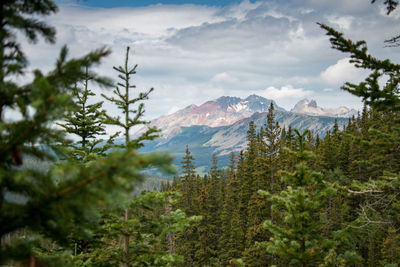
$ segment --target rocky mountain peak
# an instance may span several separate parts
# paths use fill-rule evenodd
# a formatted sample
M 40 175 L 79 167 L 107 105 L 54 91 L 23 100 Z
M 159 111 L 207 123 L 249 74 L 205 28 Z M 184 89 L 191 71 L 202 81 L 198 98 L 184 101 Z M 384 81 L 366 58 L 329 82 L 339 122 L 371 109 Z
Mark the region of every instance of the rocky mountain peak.
M 155 126 L 163 131 L 164 136 L 168 137 L 175 133 L 180 127 L 186 127 L 196 125 L 202 125 L 212 127 L 226 126 L 231 125 L 238 121 L 251 116 L 257 112 L 266 112 L 268 109 L 271 102 L 275 104 L 275 110 L 284 110 L 273 101 L 257 95 L 251 95 L 244 99 L 238 97 L 224 96 L 214 100 L 208 101 L 199 106 L 191 105 L 172 114 L 162 116 L 154 120 L 150 124 L 150 126 Z
M 317 108 L 318 107 L 316 101 L 315 100 L 311 100 L 308 105 L 310 107 Z
M 214 101 L 218 103 L 224 111 L 228 109 L 228 107 L 235 105 L 241 101 L 242 99 L 238 97 L 224 96 L 222 96 L 215 100 Z
M 315 116 L 319 116 L 340 117 L 350 117 L 357 114 L 357 111 L 353 109 L 350 109 L 346 107 L 332 108 L 323 108 L 318 106 L 316 101 L 312 99 L 311 101 L 307 99 L 303 99 L 296 104 L 292 110 L 291 108 L 291 112 Z

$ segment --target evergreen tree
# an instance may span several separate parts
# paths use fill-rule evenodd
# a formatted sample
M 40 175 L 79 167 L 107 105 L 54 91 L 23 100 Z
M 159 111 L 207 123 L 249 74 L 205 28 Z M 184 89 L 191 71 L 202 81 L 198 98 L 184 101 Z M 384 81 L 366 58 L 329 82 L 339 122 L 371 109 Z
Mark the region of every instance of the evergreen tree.
M 236 165 L 235 158 L 235 154 L 232 152 L 230 155 L 230 164 L 228 168 L 228 176 L 229 174 L 228 182 L 225 188 L 225 195 L 221 212 L 221 235 L 219 239 L 220 257 L 219 257 L 222 264 L 226 263 L 231 259 L 240 257 L 240 251 L 237 250 L 237 246 L 235 245 L 237 241 L 234 237 L 231 238 L 237 230 L 237 225 L 234 224 L 233 221 L 234 212 L 236 212 L 236 218 L 237 220 L 238 212 L 239 196 L 240 184 L 235 171 Z
M 207 225 L 208 246 L 210 250 L 210 254 L 209 258 L 213 258 L 216 259 L 218 255 L 217 254 L 219 248 L 218 245 L 218 240 L 221 235 L 221 228 L 220 215 L 222 208 L 223 199 L 221 185 L 221 173 L 218 167 L 218 159 L 215 153 L 212 156 L 212 164 L 209 175 L 209 178 L 206 183 L 206 192 L 208 195 L 206 205 L 209 221 Z M 204 215 L 201 212 L 200 215 Z
M 263 136 L 263 140 L 266 144 L 266 164 L 269 171 L 269 187 L 268 189 L 270 193 L 277 191 L 276 187 L 277 183 L 276 178 L 276 173 L 279 168 L 279 155 L 281 148 L 281 139 L 280 141 L 281 130 L 278 122 L 275 122 L 274 113 L 274 106 L 272 102 L 271 103 L 268 111 L 267 118 L 267 124 L 265 128 L 265 133 Z
M 156 133 L 160 131 L 153 127 L 151 127 L 137 138 L 133 139 L 130 138 L 130 130 L 135 126 L 148 124 L 149 123 L 143 120 L 144 111 L 145 113 L 143 100 L 147 100 L 149 95 L 154 89 L 150 88 L 147 92 L 140 92 L 137 97 L 132 97 L 130 94 L 131 90 L 137 87 L 131 84 L 132 75 L 136 74 L 137 64 L 132 67 L 129 66 L 129 53 L 130 47 L 127 46 L 124 66 L 114 67 L 112 68 L 119 73 L 118 77 L 122 80 L 117 83 L 113 92 L 114 96 L 110 97 L 106 95 L 102 94 L 103 97 L 112 103 L 116 105 L 118 109 L 122 112 L 124 116 L 123 118 L 111 116 L 105 113 L 105 123 L 119 127 L 124 130 L 123 134 L 125 139 L 125 144 L 121 147 L 137 149 L 141 147 L 144 140 L 153 140 L 160 136 Z M 132 109 L 133 105 L 138 104 L 137 109 Z M 131 115 L 135 115 L 132 118 Z
M 314 155 L 309 151 L 305 150 L 305 134 L 311 134 L 307 131 L 301 134 L 295 129 L 298 151 L 292 151 L 299 161 L 294 172 L 283 172 L 282 181 L 289 184 L 286 190 L 281 191 L 279 194 L 273 194 L 260 190 L 260 194 L 265 195 L 273 202 L 272 210 L 281 211 L 284 218 L 284 225 L 279 225 L 269 220 L 264 221 L 264 225 L 273 235 L 269 241 L 263 243 L 267 248 L 268 252 L 278 255 L 283 264 L 294 266 L 299 266 L 316 265 L 323 262 L 324 257 L 332 246 L 332 242 L 321 235 L 323 224 L 317 219 L 319 213 L 325 204 L 325 200 L 328 195 L 333 193 L 333 189 L 324 184 L 321 173 L 314 172 L 307 167 L 306 160 Z
M 121 80 L 115 87 L 113 91 L 114 96 L 110 97 L 102 94 L 103 97 L 117 106 L 124 116 L 121 120 L 120 116 L 114 117 L 106 113 L 104 113 L 106 124 L 112 125 L 120 127 L 124 130 L 123 134 L 125 139 L 125 144 L 119 146 L 128 149 L 137 149 L 141 147 L 144 140 L 154 140 L 157 136 L 158 130 L 155 128 L 150 128 L 140 136 L 132 140 L 130 136 L 130 130 L 135 126 L 149 123 L 143 120 L 144 111 L 144 103 L 140 101 L 148 100 L 148 95 L 153 91 L 153 87 L 146 92 L 140 92 L 137 97 L 132 97 L 131 92 L 136 86 L 131 84 L 132 75 L 136 74 L 137 64 L 132 67 L 129 66 L 129 46 L 126 50 L 125 63 L 123 66 L 113 67 L 119 74 L 118 76 Z M 129 240 L 130 236 L 129 232 L 123 230 L 123 254 L 121 260 L 121 266 L 129 267 L 129 259 L 131 258 L 130 251 L 131 244 Z M 125 208 L 124 217 L 125 224 L 127 224 L 130 217 L 128 208 Z M 137 109 L 133 109 L 133 105 L 138 104 Z M 127 195 L 131 192 L 127 191 Z
M 390 227 L 388 230 L 387 236 L 382 245 L 382 249 L 381 251 L 382 255 L 382 259 L 380 263 L 383 266 L 391 266 L 389 265 L 395 266 L 400 264 L 400 236 L 394 229 Z
M 106 134 L 105 127 L 103 121 L 103 115 L 104 111 L 101 110 L 103 102 L 99 102 L 92 104 L 88 104 L 89 97 L 95 95 L 88 87 L 89 82 L 91 79 L 88 72 L 88 68 L 86 67 L 84 80 L 83 83 L 84 88 L 74 87 L 74 99 L 77 105 L 77 109 L 67 116 L 65 123 L 59 123 L 59 125 L 63 127 L 67 133 L 76 135 L 79 139 L 77 142 L 70 145 L 67 151 L 66 159 L 84 163 L 94 159 L 99 156 L 105 156 L 105 152 L 113 145 L 113 140 L 116 135 L 110 137 L 105 144 L 101 145 L 102 139 L 97 139 L 98 136 Z
M 177 191 L 181 193 L 181 196 L 177 203 L 177 207 L 182 209 L 187 215 L 196 215 L 200 214 L 200 207 L 199 198 L 202 191 L 202 183 L 200 178 L 196 176 L 195 169 L 194 158 L 191 153 L 188 146 L 186 146 L 185 154 L 181 162 L 182 173 L 177 184 Z M 180 266 L 190 266 L 196 263 L 199 256 L 200 255 L 196 254 L 199 246 L 198 241 L 199 241 L 198 224 L 192 224 L 176 236 L 177 250 L 179 254 L 184 256 L 184 263 Z M 203 199 L 205 201 L 204 196 Z
M 368 53 L 368 49 L 365 41 L 361 41 L 353 42 L 352 40 L 343 38 L 343 34 L 323 24 L 319 24 L 323 29 L 327 31 L 327 35 L 331 37 L 330 40 L 333 48 L 346 53 L 350 53 L 351 63 L 355 63 L 356 67 L 366 69 L 372 72 L 366 80 L 357 85 L 347 82 L 342 88 L 342 89 L 362 98 L 365 104 L 382 111 L 387 110 L 396 111 L 400 111 L 400 99 L 398 95 L 399 89 L 399 81 L 398 77 L 400 69 L 399 65 L 391 62 L 389 59 L 383 60 L 379 60 Z M 377 80 L 385 74 L 389 77 L 388 82 L 381 89 Z
M 131 220 L 126 221 L 120 217 L 117 212 L 107 212 L 103 218 L 102 224 L 97 234 L 101 237 L 100 244 L 96 246 L 88 253 L 84 253 L 75 258 L 75 266 L 119 266 L 121 258 L 125 258 L 123 248 L 118 245 L 122 227 L 125 232 L 130 235 L 130 252 L 127 261 L 128 266 L 175 266 L 183 261 L 183 257 L 174 253 L 167 252 L 164 242 L 169 234 L 175 234 L 181 231 L 191 223 L 197 221 L 198 217 L 186 217 L 185 213 L 179 209 L 171 211 L 167 214 L 163 212 L 166 205 L 171 206 L 174 202 L 178 194 L 170 192 L 144 192 L 143 194 L 132 199 L 128 207 Z M 115 227 L 117 223 L 120 227 Z

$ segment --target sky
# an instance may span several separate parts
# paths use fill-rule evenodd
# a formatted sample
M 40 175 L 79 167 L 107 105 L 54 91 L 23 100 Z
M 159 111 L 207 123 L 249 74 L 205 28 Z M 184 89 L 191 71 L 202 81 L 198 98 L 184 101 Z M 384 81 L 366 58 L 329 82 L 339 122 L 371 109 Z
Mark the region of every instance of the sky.
M 370 0 L 306 0 L 236 1 L 230 0 L 210 1 L 156 1 L 125 0 L 121 1 L 90 0 L 72 1 L 58 0 L 59 12 L 44 19 L 51 25 L 56 26 L 58 40 L 54 46 L 41 41 L 35 45 L 24 42 L 24 48 L 30 61 L 30 69 L 50 70 L 62 46 L 66 44 L 69 48 L 71 57 L 78 57 L 104 45 L 113 51 L 96 70 L 100 73 L 117 80 L 117 74 L 111 67 L 123 65 L 126 47 L 131 46 L 130 64 L 139 64 L 133 82 L 137 86 L 136 93 L 154 87 L 154 91 L 146 103 L 146 118 L 151 119 L 174 112 L 191 104 L 198 105 L 221 96 L 246 97 L 251 94 L 257 94 L 275 101 L 289 111 L 301 98 L 315 99 L 320 107 L 344 106 L 361 109 L 361 100 L 340 89 L 345 81 L 357 82 L 362 80 L 369 74 L 349 64 L 348 55 L 330 48 L 329 40 L 325 33 L 316 23 L 324 23 L 344 33 L 346 37 L 356 40 L 366 40 L 371 54 L 380 58 L 389 58 L 396 62 L 400 62 L 400 48 L 386 48 L 383 41 L 400 33 L 399 21 L 400 13 L 398 9 L 388 17 L 381 1 L 372 5 Z M 114 107 L 105 102 L 104 107 L 113 114 L 118 114 Z M 101 91 L 93 86 L 95 93 L 111 94 L 111 91 Z

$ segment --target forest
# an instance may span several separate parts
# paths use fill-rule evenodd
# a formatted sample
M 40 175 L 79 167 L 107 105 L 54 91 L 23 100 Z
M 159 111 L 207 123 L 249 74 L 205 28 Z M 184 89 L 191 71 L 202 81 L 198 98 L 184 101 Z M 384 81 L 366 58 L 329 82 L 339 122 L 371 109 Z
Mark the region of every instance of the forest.
M 156 167 L 168 174 L 177 174 L 171 154 L 161 152 L 143 153 L 137 151 L 145 142 L 159 137 L 161 131 L 152 127 L 138 137 L 131 137 L 135 126 L 149 124 L 144 118 L 145 104 L 153 90 L 139 91 L 132 82 L 138 66 L 130 62 L 130 48 L 125 49 L 125 61 L 111 70 L 118 79 L 117 83 L 93 71 L 111 51 L 104 47 L 70 60 L 67 46 L 62 48 L 52 70 L 45 72 L 35 69 L 31 78 L 26 74 L 28 61 L 19 41 L 22 33 L 32 44 L 42 38 L 49 43 L 55 43 L 55 29 L 44 21 L 43 17 L 57 12 L 58 6 L 52 0 L 6 0 L 0 2 L 0 266 L 315 266 L 399 266 L 400 262 L 400 65 L 373 57 L 368 51 L 366 42 L 347 39 L 342 33 L 324 24 L 319 24 L 321 31 L 329 36 L 332 48 L 347 54 L 357 67 L 370 71 L 370 75 L 359 84 L 345 83 L 342 89 L 362 99 L 365 106 L 357 117 L 352 117 L 343 129 L 337 125 L 322 138 L 312 132 L 282 127 L 275 121 L 273 103 L 269 108 L 267 122 L 259 131 L 252 122 L 248 125 L 246 150 L 230 155 L 230 165 L 219 169 L 217 154 L 211 157 L 212 166 L 208 174 L 200 176 L 195 173 L 195 160 L 188 146 L 181 163 L 182 174 L 162 184 L 159 190 L 136 190 L 146 178 L 143 169 Z M 112 89 L 112 95 L 102 94 L 104 101 L 93 103 L 89 100 L 95 95 L 92 85 Z M 102 108 L 105 101 L 114 105 L 121 113 L 113 117 Z M 383 1 L 388 15 L 396 9 L 397 1 Z M 111 125 L 121 130 L 106 138 L 106 125 Z M 384 42 L 397 46 L 399 36 Z M 17 77 L 24 77 L 31 80 L 22 86 Z M 114 142 L 117 137 L 123 137 L 125 142 L 119 145 Z

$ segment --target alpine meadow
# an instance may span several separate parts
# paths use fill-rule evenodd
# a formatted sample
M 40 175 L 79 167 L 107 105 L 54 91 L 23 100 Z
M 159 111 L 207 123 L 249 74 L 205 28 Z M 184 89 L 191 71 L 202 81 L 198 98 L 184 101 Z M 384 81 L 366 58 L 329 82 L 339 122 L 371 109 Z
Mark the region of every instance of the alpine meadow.
M 365 26 L 361 8 L 349 2 L 345 5 L 356 12 L 349 16 L 342 1 L 276 0 L 249 1 L 119 1 L 1 0 L 0 5 L 0 266 L 83 266 L 178 266 L 244 266 L 255 267 L 270 266 L 391 267 L 400 266 L 400 64 L 396 64 L 397 56 L 381 59 L 365 41 L 353 39 L 364 31 L 348 36 L 352 24 Z M 383 51 L 400 51 L 400 31 L 392 36 L 400 18 L 398 0 L 356 0 L 367 3 L 366 8 L 390 25 L 379 30 L 390 36 L 379 41 Z M 310 22 L 316 12 L 309 7 L 324 9 L 331 7 L 343 13 L 342 17 L 324 15 L 325 20 Z M 346 57 L 324 70 L 318 62 L 321 50 L 325 58 Z M 287 25 L 291 27 L 279 48 L 270 48 Z M 334 78 L 340 80 L 350 78 L 342 83 L 337 98 L 331 97 Z M 326 105 L 339 99 L 338 105 L 322 108 L 305 96 L 319 98 Z M 361 102 L 360 111 L 342 106 L 354 100 Z M 285 52 L 293 39 L 299 51 Z M 110 23 L 95 26 L 94 16 Z M 307 89 L 294 87 L 288 83 L 325 89 Z M 380 25 L 372 15 L 365 16 L 371 24 Z M 343 93 L 352 96 L 351 101 L 339 100 Z M 261 83 L 271 83 L 266 90 L 257 89 Z M 198 106 L 189 102 L 197 98 L 205 103 Z M 66 45 L 59 47 L 55 32 Z M 289 111 L 284 109 L 295 100 L 297 104 Z M 296 12 L 308 20 L 299 23 Z M 313 40 L 313 48 L 306 44 L 306 37 Z M 360 80 L 351 79 L 362 74 L 366 77 Z M 307 65 L 300 60 L 303 56 L 309 60 Z M 276 88 L 282 79 L 287 85 Z M 150 120 L 148 113 L 160 116 Z M 129 18 L 120 26 L 120 18 Z M 79 19 L 88 25 L 77 25 Z M 262 37 L 258 31 L 269 33 Z

